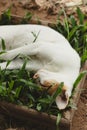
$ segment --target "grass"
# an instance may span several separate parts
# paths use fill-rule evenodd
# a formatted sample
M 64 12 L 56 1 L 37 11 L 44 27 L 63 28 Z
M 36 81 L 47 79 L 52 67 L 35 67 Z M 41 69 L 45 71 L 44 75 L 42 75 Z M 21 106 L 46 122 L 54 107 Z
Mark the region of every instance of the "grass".
M 11 13 L 11 7 L 9 7 L 0 17 L 0 25 L 7 25 L 14 24 L 14 21 L 12 20 Z M 26 12 L 25 16 L 23 18 L 20 22 L 20 24 L 26 24 L 32 19 L 33 15 L 31 12 Z
M 26 60 L 24 63 L 24 64 L 20 70 L 10 70 L 4 69 L 6 70 L 0 70 L 0 99 L 3 100 L 14 103 L 21 105 L 25 105 L 29 107 L 30 108 L 37 109 L 35 110 L 46 112 L 50 114 L 52 114 L 56 115 L 58 111 L 55 103 L 54 102 L 55 99 L 57 95 L 61 93 L 61 89 L 62 85 L 61 83 L 59 88 L 52 96 L 48 95 L 47 91 L 45 90 L 44 92 L 42 89 L 39 85 L 36 85 L 36 83 L 31 77 L 33 76 L 31 76 L 32 74 L 31 73 L 26 71 L 25 68 L 26 64 Z
M 61 116 L 61 111 L 58 110 L 56 105 L 54 101 L 55 101 L 56 96 L 60 94 L 62 89 L 63 83 L 61 83 L 59 87 L 55 93 L 51 96 L 48 94 L 47 90 L 42 90 L 41 86 L 37 85 L 34 79 L 32 79 L 33 72 L 29 72 L 25 70 L 28 58 L 24 58 L 24 63 L 21 69 L 19 70 L 6 70 L 8 69 L 2 70 L 0 68 L 0 99 L 3 100 L 10 102 L 15 103 L 19 105 L 25 105 L 30 108 L 36 109 L 37 111 L 46 112 L 49 114 L 52 114 L 57 116 L 57 124 L 59 123 Z M 83 14 L 79 8 L 78 7 L 76 12 L 78 17 L 78 21 L 72 14 L 70 17 L 67 17 L 67 16 L 64 9 L 63 8 L 61 12 L 64 16 L 64 19 L 61 24 L 60 15 L 58 16 L 58 20 L 56 24 L 55 29 L 56 30 L 64 35 L 68 40 L 73 48 L 78 52 L 81 57 L 81 63 L 83 64 L 87 59 L 87 22 L 84 22 L 85 15 Z M 6 24 L 12 24 L 11 17 L 10 9 L 8 9 L 2 16 L 0 20 L 0 23 L 1 25 Z M 87 72 L 82 72 L 75 82 L 74 85 L 74 89 L 75 89 L 82 78 Z M 24 18 L 21 23 L 26 23 L 32 18 L 32 14 L 30 13 L 28 13 Z M 5 47 L 5 43 L 3 38 L 2 41 L 2 47 L 4 53 Z M 37 35 L 32 32 L 32 33 L 35 37 L 34 43 L 35 41 L 39 35 L 39 31 Z M 11 61 L 8 61 L 7 66 L 9 65 Z M 68 106 L 71 107 L 73 106 Z
M 78 52 L 81 57 L 81 63 L 83 64 L 87 59 L 87 22 L 83 22 L 85 21 L 85 14 L 82 13 L 80 9 L 81 8 L 77 8 L 76 13 L 78 18 L 76 19 L 72 14 L 70 17 L 66 15 L 64 8 L 63 8 L 61 12 L 59 13 L 57 23 L 55 27 L 55 29 L 66 37 L 70 43 L 73 48 Z M 61 21 L 60 17 L 62 13 L 63 16 L 64 14 L 64 18 L 62 22 Z

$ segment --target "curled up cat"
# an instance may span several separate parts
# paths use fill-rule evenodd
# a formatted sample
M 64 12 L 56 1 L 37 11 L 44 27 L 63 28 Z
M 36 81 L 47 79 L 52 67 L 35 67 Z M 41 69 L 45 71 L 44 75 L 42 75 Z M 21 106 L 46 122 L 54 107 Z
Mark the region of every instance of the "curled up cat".
M 29 57 L 29 60 L 26 65 L 26 70 L 30 71 L 34 71 L 35 73 L 33 77 L 33 78 L 37 79 L 38 78 L 41 85 L 45 88 L 46 88 L 50 87 L 49 92 L 51 94 L 52 94 L 56 91 L 58 87 L 61 82 L 64 82 L 64 85 L 62 89 L 62 94 L 56 97 L 56 103 L 59 109 L 65 109 L 68 104 L 69 100 L 70 97 L 72 92 L 73 86 L 74 83 L 79 74 L 80 66 L 80 58 L 77 52 L 72 48 L 70 44 L 61 34 L 49 27 L 44 26 L 40 25 L 34 25 L 31 24 L 27 25 L 16 25 L 0 26 L 0 50 L 2 51 L 1 42 L 2 42 L 1 38 L 5 40 L 6 48 L 6 52 L 0 55 L 0 59 L 2 59 L 5 61 L 1 63 L 0 64 L 1 69 L 5 69 L 8 60 L 12 60 L 10 64 L 7 67 L 7 69 L 20 69 L 22 66 L 24 62 L 23 59 L 19 58 L 14 58 L 17 57 L 19 55 L 24 55 Z M 35 36 L 37 36 L 36 40 L 35 37 Z

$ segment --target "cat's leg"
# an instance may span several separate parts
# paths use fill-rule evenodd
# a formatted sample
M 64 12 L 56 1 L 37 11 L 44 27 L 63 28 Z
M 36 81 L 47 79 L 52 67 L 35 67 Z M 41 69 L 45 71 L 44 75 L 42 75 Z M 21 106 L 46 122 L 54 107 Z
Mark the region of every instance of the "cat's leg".
M 0 59 L 5 60 L 12 60 L 18 56 L 18 55 L 21 56 L 21 55 L 26 56 L 36 55 L 38 53 L 38 49 L 39 47 L 38 43 L 32 43 L 28 45 L 25 45 L 21 47 L 11 50 L 7 51 L 4 53 L 0 54 Z
M 14 69 L 18 69 L 22 67 L 23 63 L 23 61 L 19 59 L 15 59 L 17 60 L 9 61 L 8 61 L 0 63 L 0 66 L 1 70 L 7 69 L 11 70 Z
M 20 69 L 23 65 L 26 61 L 26 63 L 25 69 L 29 71 L 35 71 L 35 72 L 42 68 L 43 68 L 43 64 L 39 61 L 37 59 L 33 60 L 24 61 L 26 60 L 20 59 L 16 59 L 14 60 L 9 62 L 9 61 L 4 62 L 0 63 L 0 67 L 2 70 L 7 69 L 11 70 L 14 69 Z

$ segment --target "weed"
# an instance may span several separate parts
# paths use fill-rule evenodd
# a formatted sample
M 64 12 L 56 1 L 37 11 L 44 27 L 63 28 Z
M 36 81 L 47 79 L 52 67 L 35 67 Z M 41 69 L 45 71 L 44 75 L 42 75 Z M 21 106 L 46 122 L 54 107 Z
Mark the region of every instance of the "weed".
M 61 87 L 60 89 L 61 85 L 59 88 L 56 93 L 54 93 L 51 97 L 46 91 L 44 95 L 44 92 L 40 86 L 38 85 L 36 85 L 35 81 L 32 79 L 30 75 L 31 75 L 29 71 L 28 73 L 25 69 L 26 63 L 26 61 L 25 61 L 21 69 L 20 67 L 20 70 L 10 70 L 4 69 L 6 70 L 0 70 L 0 99 L 2 99 L 13 103 L 26 105 L 27 106 L 30 108 L 36 109 L 36 110 L 51 113 L 51 111 L 49 110 L 54 106 L 56 106 L 54 102 L 55 99 L 57 95 L 61 93 Z M 53 111 L 56 113 L 58 112 L 57 107 L 54 107 L 55 110 Z M 49 107 L 50 109 L 47 109 Z
M 32 18 L 33 14 L 31 12 L 27 12 L 21 22 L 21 24 L 27 24 Z
M 87 74 L 87 71 L 84 71 L 80 72 L 80 73 L 75 82 L 74 83 L 73 88 L 73 92 L 74 90 L 80 82 L 83 77 Z
M 7 25 L 12 24 L 11 17 L 11 7 L 10 7 L 1 15 L 0 20 L 0 25 Z
M 58 113 L 56 122 L 57 130 L 59 130 L 59 124 L 62 117 L 62 114 L 60 113 Z
M 84 22 L 85 15 L 84 15 L 80 9 L 81 8 L 77 8 L 76 12 L 77 12 L 78 19 L 76 19 L 72 14 L 70 17 L 66 15 L 64 8 L 63 7 L 62 11 L 59 13 L 57 23 L 55 29 L 59 32 L 63 34 L 68 40 L 73 48 L 78 52 L 81 57 L 81 59 L 82 65 L 87 59 L 87 22 Z M 63 16 L 64 14 L 64 18 L 62 23 L 60 17 L 62 12 Z
M 5 42 L 3 38 L 1 38 L 1 45 L 3 52 L 6 48 Z
M 35 39 L 34 38 L 33 43 L 36 41 L 40 33 L 40 31 L 36 34 L 33 32 L 31 32 L 33 35 Z

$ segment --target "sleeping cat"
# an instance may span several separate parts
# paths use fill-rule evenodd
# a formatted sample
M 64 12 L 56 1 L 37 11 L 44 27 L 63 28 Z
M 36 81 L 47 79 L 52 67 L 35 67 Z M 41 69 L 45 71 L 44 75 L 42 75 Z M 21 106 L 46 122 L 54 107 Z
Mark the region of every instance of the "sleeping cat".
M 68 41 L 59 33 L 49 27 L 44 26 L 40 25 L 35 25 L 29 24 L 31 25 L 14 25 L 4 26 L 0 26 L 0 49 L 2 52 L 2 39 L 4 39 L 6 46 L 6 48 L 5 53 L 4 53 L 0 55 L 0 59 L 2 59 L 5 61 L 1 63 L 0 64 L 1 69 L 5 69 L 8 60 L 12 60 L 10 64 L 7 67 L 7 69 L 20 69 L 20 67 L 22 67 L 24 60 L 16 56 L 21 55 L 19 56 L 23 55 L 29 57 L 29 60 L 26 65 L 26 69 L 29 71 L 35 71 L 35 75 L 32 77 L 36 79 L 38 78 L 40 82 L 41 85 L 45 88 L 52 86 L 49 90 L 50 95 L 51 94 L 55 92 L 61 82 L 64 82 L 64 85 L 62 89 L 62 94 L 56 98 L 56 103 L 59 109 L 64 109 L 67 105 L 72 91 L 73 85 L 79 73 L 80 67 L 80 58 L 76 51 L 72 48 Z

